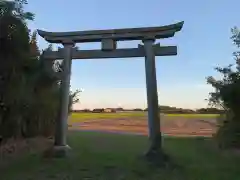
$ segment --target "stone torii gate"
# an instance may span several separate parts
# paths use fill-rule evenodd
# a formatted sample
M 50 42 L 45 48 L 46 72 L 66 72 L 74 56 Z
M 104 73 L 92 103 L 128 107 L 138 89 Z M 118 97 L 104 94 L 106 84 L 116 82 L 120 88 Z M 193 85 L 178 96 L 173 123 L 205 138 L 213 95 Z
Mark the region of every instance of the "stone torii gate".
M 151 145 L 148 152 L 151 153 L 161 152 L 161 144 L 160 117 L 158 101 L 156 72 L 155 61 L 155 56 L 166 56 L 177 55 L 177 46 L 160 46 L 160 44 L 155 44 L 155 39 L 159 39 L 173 37 L 175 33 L 181 30 L 184 22 L 178 22 L 180 23 L 157 27 L 135 28 L 119 29 L 101 30 L 66 32 L 49 32 L 38 30 L 38 34 L 50 43 L 59 43 L 63 44 L 64 48 L 61 48 L 56 51 L 44 51 L 43 55 L 45 59 L 54 60 L 63 59 L 63 73 L 61 76 L 61 89 L 59 117 L 56 123 L 55 143 L 54 150 L 58 154 L 65 155 L 69 148 L 66 141 L 69 96 L 71 69 L 72 59 L 86 59 L 109 58 L 145 57 L 146 88 L 147 90 L 148 114 L 148 120 L 149 136 Z M 78 50 L 74 47 L 76 43 L 85 43 L 87 42 L 101 42 L 102 47 L 98 50 Z M 117 49 L 117 41 L 127 41 L 135 40 L 142 40 L 143 45 L 139 44 L 137 48 L 129 48 Z

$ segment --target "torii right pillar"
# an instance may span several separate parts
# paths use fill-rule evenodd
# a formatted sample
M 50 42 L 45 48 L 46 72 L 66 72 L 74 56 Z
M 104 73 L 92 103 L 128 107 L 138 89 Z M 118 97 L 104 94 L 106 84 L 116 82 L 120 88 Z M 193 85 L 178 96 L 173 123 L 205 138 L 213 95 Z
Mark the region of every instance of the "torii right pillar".
M 162 150 L 162 140 L 160 126 L 160 116 L 158 100 L 157 81 L 156 75 L 155 58 L 155 46 L 154 41 L 155 43 L 155 38 L 147 38 L 143 39 L 145 55 L 145 63 L 146 85 L 147 92 L 148 114 L 148 124 L 149 132 L 150 144 L 151 142 L 150 147 L 146 155 L 149 158 L 153 159 L 157 158 L 156 160 L 160 158 L 164 158 L 165 156 Z

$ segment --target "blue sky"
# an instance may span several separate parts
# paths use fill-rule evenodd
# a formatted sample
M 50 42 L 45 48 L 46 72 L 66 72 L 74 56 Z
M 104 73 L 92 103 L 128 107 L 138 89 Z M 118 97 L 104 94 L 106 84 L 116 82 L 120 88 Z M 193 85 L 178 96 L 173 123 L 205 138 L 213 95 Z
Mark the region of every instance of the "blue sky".
M 178 45 L 178 55 L 171 57 L 157 57 L 156 62 L 159 96 L 159 104 L 188 108 L 193 108 L 206 107 L 207 103 L 204 99 L 208 97 L 208 93 L 213 89 L 206 82 L 205 77 L 209 75 L 218 76 L 213 67 L 227 65 L 234 62 L 232 56 L 234 48 L 230 39 L 231 34 L 230 29 L 234 26 L 240 27 L 239 12 L 240 0 L 221 0 L 217 1 L 203 0 L 199 1 L 181 0 L 147 0 L 123 0 L 119 1 L 103 0 L 49 0 L 36 0 L 30 1 L 26 8 L 30 11 L 35 13 L 36 17 L 34 22 L 29 23 L 30 28 L 34 30 L 39 29 L 50 31 L 66 31 L 120 28 L 142 27 L 167 25 L 181 21 L 185 22 L 183 29 L 170 39 L 160 40 L 162 45 Z M 146 107 L 146 97 L 144 63 L 144 58 L 131 58 L 127 59 L 111 59 L 73 60 L 71 87 L 73 89 L 78 89 L 82 88 L 85 90 L 80 95 L 81 102 L 74 107 L 79 108 L 113 107 L 122 106 L 126 108 L 141 107 Z M 101 48 L 99 43 L 78 44 L 80 49 L 90 49 Z M 118 43 L 119 48 L 136 47 L 140 41 L 124 42 Z M 48 45 L 40 36 L 38 40 L 40 48 L 44 48 Z

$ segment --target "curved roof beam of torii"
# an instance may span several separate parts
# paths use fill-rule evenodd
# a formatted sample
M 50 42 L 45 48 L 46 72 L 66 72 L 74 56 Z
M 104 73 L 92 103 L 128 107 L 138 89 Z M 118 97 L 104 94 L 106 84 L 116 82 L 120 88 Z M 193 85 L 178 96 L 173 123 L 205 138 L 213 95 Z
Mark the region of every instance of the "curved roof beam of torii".
M 38 29 L 38 34 L 42 37 L 47 41 L 51 43 L 55 43 L 72 42 L 76 43 L 87 42 L 100 42 L 104 39 L 111 39 L 116 41 L 131 40 L 141 40 L 147 37 L 152 38 L 158 39 L 165 38 L 173 37 L 175 33 L 181 30 L 183 26 L 184 22 L 184 21 L 173 24 L 164 26 L 154 27 L 131 28 L 120 29 L 98 30 L 83 31 L 61 32 L 50 32 L 39 30 Z

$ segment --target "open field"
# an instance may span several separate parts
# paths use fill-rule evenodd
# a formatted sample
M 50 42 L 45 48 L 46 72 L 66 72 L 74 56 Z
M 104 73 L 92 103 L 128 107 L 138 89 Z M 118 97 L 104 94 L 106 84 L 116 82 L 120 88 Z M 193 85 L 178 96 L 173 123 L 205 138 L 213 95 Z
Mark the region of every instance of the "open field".
M 81 120 L 86 120 L 97 119 L 101 119 L 112 118 L 110 119 L 120 118 L 137 117 L 145 117 L 147 116 L 146 112 L 120 112 L 118 113 L 72 113 L 70 118 L 71 122 L 77 121 L 78 123 Z
M 119 112 L 115 113 L 72 113 L 71 117 L 71 121 L 74 121 L 76 118 L 76 121 L 90 119 L 98 119 L 115 118 L 119 118 L 136 117 L 147 117 L 147 112 Z M 217 114 L 164 114 L 164 116 L 171 117 L 177 117 L 194 118 L 215 118 L 219 115 Z
M 148 134 L 148 129 L 147 116 L 146 112 L 131 112 L 125 113 L 74 113 L 71 117 L 69 123 L 69 129 L 80 130 L 88 130 L 113 132 L 130 133 L 144 134 L 144 135 Z M 219 116 L 215 114 L 161 114 L 161 129 L 163 133 L 168 135 L 187 136 L 211 136 L 216 130 L 216 118 Z
M 236 180 L 240 180 L 240 157 L 233 153 L 219 151 L 214 145 L 214 142 L 208 138 L 186 138 L 164 137 L 164 149 L 170 156 L 173 162 L 176 166 L 165 169 L 161 169 L 148 164 L 141 158 L 143 154 L 148 146 L 148 140 L 146 136 L 112 134 L 92 132 L 69 132 L 68 142 L 72 149 L 70 156 L 64 159 L 43 159 L 40 153 L 24 154 L 18 159 L 1 169 L 1 180 L 84 180 L 150 180 Z

